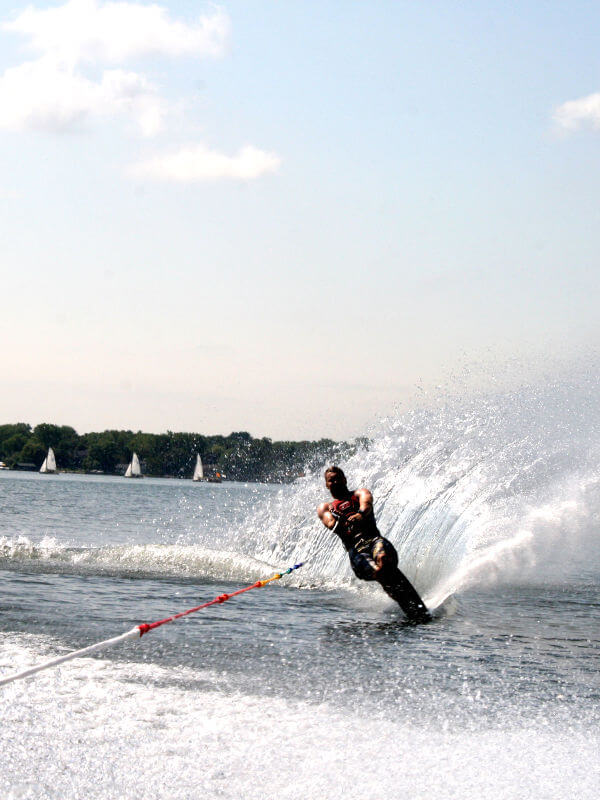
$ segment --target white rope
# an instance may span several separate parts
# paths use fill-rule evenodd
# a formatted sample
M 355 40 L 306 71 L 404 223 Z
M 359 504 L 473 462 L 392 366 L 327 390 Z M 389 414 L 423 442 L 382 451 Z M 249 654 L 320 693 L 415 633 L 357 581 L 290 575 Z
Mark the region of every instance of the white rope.
M 116 637 L 91 645 L 87 647 L 53 659 L 23 671 L 0 679 L 0 686 L 5 685 L 14 681 L 27 677 L 36 673 L 73 659 L 85 656 L 90 653 L 108 648 L 124 640 L 141 636 L 140 628 L 137 626 L 131 630 Z
M 169 623 L 207 607 L 222 603 L 231 598 L 244 593 L 252 589 L 264 586 L 275 580 L 277 580 L 303 566 L 303 561 L 289 568 L 282 573 L 278 573 L 268 579 L 259 581 L 229 594 L 222 594 L 210 601 L 167 618 L 150 624 L 145 623 L 138 625 L 129 631 L 120 635 L 53 659 L 18 673 L 0 678 L 0 687 L 12 682 L 35 674 L 41 671 L 73 659 L 85 656 L 91 653 L 108 648 L 130 638 L 139 638 L 148 631 Z

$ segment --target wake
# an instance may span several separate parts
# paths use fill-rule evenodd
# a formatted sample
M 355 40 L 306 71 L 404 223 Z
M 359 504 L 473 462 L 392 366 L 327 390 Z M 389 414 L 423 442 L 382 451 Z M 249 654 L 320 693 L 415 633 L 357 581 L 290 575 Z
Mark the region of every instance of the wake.
M 470 587 L 550 574 L 556 542 L 561 540 L 560 556 L 577 554 L 585 560 L 598 553 L 590 535 L 600 512 L 599 381 L 586 375 L 579 379 L 543 387 L 525 387 L 508 393 L 456 401 L 431 409 L 420 409 L 385 420 L 372 432 L 369 444 L 340 462 L 353 489 L 364 485 L 372 490 L 378 527 L 399 551 L 399 566 L 432 610 L 440 606 L 449 596 Z M 343 587 L 355 584 L 343 546 L 317 522 L 313 509 L 327 496 L 321 471 L 282 489 L 266 511 L 249 519 L 241 538 L 245 551 L 271 564 L 292 559 L 308 562 L 302 580 L 312 585 Z
M 0 537 L 0 568 L 40 572 L 49 571 L 66 574 L 109 575 L 116 577 L 162 577 L 230 581 L 263 578 L 272 571 L 272 567 L 266 562 L 236 552 L 219 549 L 215 550 L 198 545 L 164 544 L 110 545 L 100 547 L 70 547 L 49 536 L 36 544 L 27 537 L 21 536 L 17 538 Z

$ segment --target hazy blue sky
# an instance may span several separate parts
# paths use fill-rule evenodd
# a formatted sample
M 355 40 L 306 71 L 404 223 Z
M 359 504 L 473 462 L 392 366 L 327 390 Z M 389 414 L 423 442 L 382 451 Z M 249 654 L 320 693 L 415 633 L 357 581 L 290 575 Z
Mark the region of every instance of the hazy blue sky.
M 80 432 L 108 427 L 229 433 L 232 429 L 281 438 L 355 435 L 419 386 L 432 386 L 466 364 L 516 355 L 539 361 L 559 350 L 597 346 L 600 340 L 598 259 L 600 236 L 600 5 L 593 2 L 277 2 L 139 2 L 0 0 L 0 95 L 1 421 L 72 423 Z

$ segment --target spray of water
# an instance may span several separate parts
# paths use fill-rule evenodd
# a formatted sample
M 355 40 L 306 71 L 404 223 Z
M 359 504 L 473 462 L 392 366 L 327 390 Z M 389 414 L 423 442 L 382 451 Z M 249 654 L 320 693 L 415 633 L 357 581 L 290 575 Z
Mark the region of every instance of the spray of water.
M 342 461 L 351 487 L 368 486 L 373 492 L 379 528 L 398 549 L 401 567 L 432 609 L 439 606 L 448 596 L 470 586 L 494 580 L 523 580 L 525 575 L 543 572 L 560 540 L 562 555 L 577 549 L 597 519 L 600 506 L 599 388 L 597 377 L 584 374 L 571 379 L 515 389 L 506 393 L 453 400 L 387 418 L 370 435 L 370 443 Z M 284 488 L 246 527 L 245 545 L 256 557 L 275 563 L 306 559 L 309 563 L 302 580 L 314 584 L 339 586 L 353 582 L 343 546 L 315 520 L 314 509 L 326 496 L 321 471 Z

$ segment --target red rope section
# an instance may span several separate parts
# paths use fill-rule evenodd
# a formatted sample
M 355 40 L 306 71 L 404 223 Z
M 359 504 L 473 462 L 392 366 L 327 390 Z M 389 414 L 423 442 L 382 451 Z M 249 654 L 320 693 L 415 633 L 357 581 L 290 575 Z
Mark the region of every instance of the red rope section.
M 220 604 L 236 596 L 256 588 L 261 588 L 272 581 L 280 579 L 284 575 L 291 573 L 292 571 L 301 567 L 304 563 L 299 563 L 282 573 L 278 573 L 270 578 L 264 580 L 260 580 L 248 586 L 228 594 L 222 594 L 210 601 L 169 617 L 149 624 L 143 623 L 137 626 L 140 632 L 140 637 L 152 630 L 186 616 L 213 605 Z

